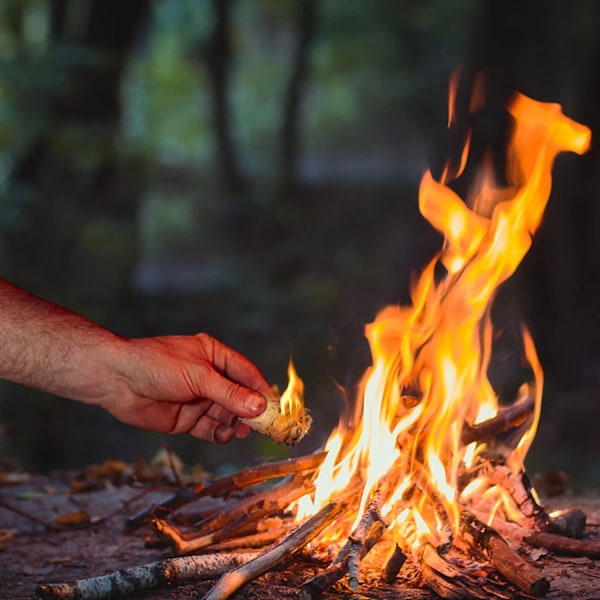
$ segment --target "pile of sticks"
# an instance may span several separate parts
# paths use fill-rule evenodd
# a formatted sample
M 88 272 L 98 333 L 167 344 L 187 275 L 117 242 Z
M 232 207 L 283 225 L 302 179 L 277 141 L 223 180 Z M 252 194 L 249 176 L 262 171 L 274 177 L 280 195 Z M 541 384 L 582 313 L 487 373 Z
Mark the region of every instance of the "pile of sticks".
M 416 493 L 425 494 L 441 528 L 443 538 L 437 546 L 426 543 L 409 550 L 387 533 L 390 524 L 382 510 L 402 477 L 402 465 L 390 469 L 376 484 L 365 507 L 360 507 L 364 484 L 359 475 L 340 493 L 314 515 L 297 524 L 292 508 L 295 500 L 313 491 L 314 476 L 326 456 L 321 453 L 263 465 L 228 476 L 182 488 L 169 498 L 128 519 L 124 528 L 131 531 L 147 526 L 152 528 L 159 543 L 169 547 L 174 557 L 69 584 L 44 584 L 36 590 L 37 597 L 47 599 L 96 600 L 130 595 L 140 590 L 220 577 L 206 596 L 205 600 L 227 599 L 247 582 L 279 566 L 308 559 L 321 565 L 316 575 L 299 582 L 298 597 L 302 600 L 315 600 L 332 586 L 343 581 L 355 592 L 361 583 L 361 565 L 371 550 L 378 546 L 386 550 L 381 570 L 384 581 L 393 582 L 405 564 L 416 565 L 421 581 L 442 598 L 473 598 L 506 597 L 506 585 L 529 596 L 544 596 L 551 585 L 540 571 L 511 547 L 500 530 L 505 524 L 500 520 L 492 527 L 483 523 L 490 515 L 479 515 L 473 506 L 461 506 L 460 535 L 455 538 L 446 512 L 435 491 L 417 477 L 413 486 Z M 575 508 L 558 518 L 551 518 L 535 499 L 525 472 L 514 473 L 499 460 L 480 459 L 473 472 L 463 477 L 463 484 L 476 472 L 506 490 L 527 521 L 528 527 L 505 526 L 513 543 L 544 547 L 557 552 L 595 557 L 600 555 L 600 543 L 581 539 L 585 529 L 586 515 Z M 522 426 L 533 412 L 533 399 L 524 397 L 489 421 L 463 428 L 463 442 L 481 441 Z M 319 544 L 320 536 L 360 514 L 349 536 L 333 544 Z M 206 508 L 190 523 L 180 509 L 206 497 L 221 498 L 218 508 Z M 395 514 L 411 504 L 412 497 L 410 489 L 394 509 Z

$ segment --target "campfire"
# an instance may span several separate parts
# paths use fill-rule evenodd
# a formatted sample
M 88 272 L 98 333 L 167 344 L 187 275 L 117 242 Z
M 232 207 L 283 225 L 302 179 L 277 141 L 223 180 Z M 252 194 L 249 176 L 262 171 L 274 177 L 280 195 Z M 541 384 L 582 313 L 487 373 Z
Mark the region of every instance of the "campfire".
M 516 93 L 508 108 L 515 124 L 507 156 L 506 186 L 496 185 L 491 164 L 486 164 L 465 201 L 452 190 L 452 181 L 463 173 L 470 149 L 467 141 L 458 170 L 445 169 L 438 181 L 427 171 L 419 188 L 420 213 L 444 236 L 443 246 L 412 286 L 410 306 L 388 306 L 365 328 L 373 362 L 362 379 L 351 424 L 341 423 L 319 453 L 265 465 L 181 489 L 173 497 L 127 520 L 130 531 L 148 523 L 177 556 L 142 567 L 68 585 L 48 584 L 37 591 L 44 598 L 100 598 L 104 589 L 126 593 L 160 583 L 222 576 L 205 598 L 227 598 L 248 581 L 284 562 L 310 563 L 314 567 L 300 582 L 299 598 L 313 599 L 341 581 L 353 591 L 361 586 L 361 569 L 368 556 L 376 554 L 381 578 L 390 583 L 402 575 L 446 598 L 477 598 L 546 595 L 550 584 L 538 568 L 519 551 L 534 546 L 598 555 L 600 548 L 580 539 L 585 527 L 585 514 L 576 509 L 550 516 L 542 507 L 524 469 L 524 459 L 535 435 L 541 411 L 543 376 L 531 335 L 523 325 L 518 349 L 530 375 L 510 402 L 500 401 L 489 378 L 495 334 L 491 308 L 499 286 L 513 274 L 528 251 L 550 195 L 552 163 L 559 152 L 585 153 L 590 141 L 590 130 L 566 117 L 558 104 L 542 103 Z M 176 514 L 185 505 L 207 496 L 223 497 L 222 506 L 205 510 L 191 527 L 184 528 Z M 302 418 L 302 433 L 308 424 L 295 372 L 281 412 L 292 421 Z

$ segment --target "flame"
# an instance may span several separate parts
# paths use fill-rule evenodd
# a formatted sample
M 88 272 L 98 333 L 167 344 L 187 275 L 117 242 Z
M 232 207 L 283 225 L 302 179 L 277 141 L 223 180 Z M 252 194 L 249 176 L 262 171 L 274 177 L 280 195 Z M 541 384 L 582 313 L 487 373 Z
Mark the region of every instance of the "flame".
M 461 504 L 482 500 L 490 506 L 490 520 L 498 510 L 510 518 L 520 518 L 507 494 L 481 476 L 460 488 L 459 475 L 469 470 L 486 447 L 483 442 L 461 443 L 464 424 L 474 425 L 498 414 L 498 399 L 488 377 L 494 334 L 491 309 L 497 288 L 513 274 L 532 244 L 532 236 L 541 222 L 551 189 L 551 168 L 558 152 L 585 153 L 590 141 L 590 129 L 564 116 L 559 105 L 538 102 L 517 93 L 508 109 L 515 122 L 507 157 L 507 187 L 499 187 L 494 180 L 491 163 L 485 163 L 466 203 L 449 187 L 450 169 L 446 168 L 438 182 L 429 171 L 424 174 L 419 189 L 419 211 L 444 237 L 443 246 L 411 288 L 411 306 L 387 306 L 365 329 L 373 361 L 361 382 L 353 428 L 338 426 L 325 446 L 327 456 L 315 479 L 316 492 L 302 498 L 297 505 L 297 519 L 313 513 L 348 486 L 359 485 L 363 489 L 359 511 L 338 522 L 339 531 L 327 536 L 348 535 L 356 526 L 368 503 L 378 494 L 385 496 L 380 512 L 390 523 L 388 530 L 410 550 L 425 541 L 439 545 L 457 531 Z M 512 470 L 520 470 L 537 428 L 541 406 L 543 375 L 530 334 L 522 327 L 522 353 L 533 374 L 533 381 L 522 390 L 533 397 L 536 409 L 529 425 L 505 461 Z M 468 157 L 468 135 L 457 173 L 461 173 Z M 452 92 L 448 125 L 455 123 Z M 471 106 L 479 106 L 481 99 L 474 99 Z
M 291 357 L 288 364 L 288 384 L 280 398 L 280 406 L 282 414 L 291 418 L 297 420 L 304 406 L 304 383 L 297 374 Z

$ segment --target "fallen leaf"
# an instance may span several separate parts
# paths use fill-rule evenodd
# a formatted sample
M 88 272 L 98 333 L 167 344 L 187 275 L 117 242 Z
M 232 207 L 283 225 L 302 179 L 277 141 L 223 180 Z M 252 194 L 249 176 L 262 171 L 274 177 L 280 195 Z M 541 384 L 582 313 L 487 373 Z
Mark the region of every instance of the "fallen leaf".
M 32 476 L 28 473 L 22 472 L 0 472 L 0 485 L 12 485 L 29 482 Z
M 536 561 L 545 556 L 548 555 L 548 550 L 547 550 L 543 548 L 531 548 L 533 549 L 527 551 L 527 554 L 531 560 Z
M 73 557 L 67 556 L 65 557 L 58 557 L 52 558 L 48 561 L 53 564 L 62 564 L 67 563 L 73 561 Z
M 45 575 L 51 572 L 54 568 L 52 565 L 36 566 L 29 564 L 23 565 L 23 573 L 26 575 Z
M 55 518 L 54 523 L 66 527 L 70 527 L 77 528 L 84 527 L 89 525 L 91 520 L 89 515 L 87 511 L 83 510 L 80 510 L 69 513 L 63 513 L 59 515 Z
M 46 497 L 47 495 L 45 491 L 37 490 L 28 490 L 15 494 L 15 497 L 20 500 L 39 500 Z

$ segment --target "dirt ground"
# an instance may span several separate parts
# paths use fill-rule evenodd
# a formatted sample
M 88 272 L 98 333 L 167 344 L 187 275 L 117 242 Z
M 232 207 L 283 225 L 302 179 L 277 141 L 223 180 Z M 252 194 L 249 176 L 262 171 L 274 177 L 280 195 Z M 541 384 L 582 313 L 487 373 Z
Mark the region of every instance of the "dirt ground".
M 74 494 L 69 493 L 73 473 L 57 473 L 50 476 L 35 476 L 26 481 L 0 486 L 0 597 L 6 600 L 32 600 L 38 585 L 53 582 L 73 583 L 78 579 L 100 575 L 127 567 L 137 566 L 164 558 L 163 550 L 146 547 L 145 540 L 149 535 L 147 528 L 125 535 L 123 528 L 126 517 L 171 494 L 164 486 L 107 485 L 102 489 Z M 600 560 L 556 556 L 543 552 L 535 552 L 530 555 L 552 584 L 547 597 L 555 599 L 600 600 Z M 433 600 L 438 597 L 427 589 L 407 582 L 400 576 L 393 585 L 383 583 L 374 557 L 365 567 L 360 589 L 354 594 L 341 582 L 321 597 L 326 599 L 341 598 L 356 600 L 375 598 L 386 600 L 400 597 L 410 600 Z M 297 562 L 293 565 L 273 571 L 244 586 L 232 598 L 239 600 L 281 600 L 296 598 L 299 584 L 314 573 L 315 566 Z M 562 495 L 543 502 L 548 509 L 578 506 L 588 514 L 588 531 L 590 536 L 600 538 L 600 491 L 591 491 L 577 495 Z M 137 593 L 128 597 L 138 599 L 173 599 L 202 598 L 214 582 L 208 581 Z M 61 529 L 49 531 L 45 524 L 55 524 L 57 519 L 64 522 L 71 519 L 73 525 L 63 524 Z

